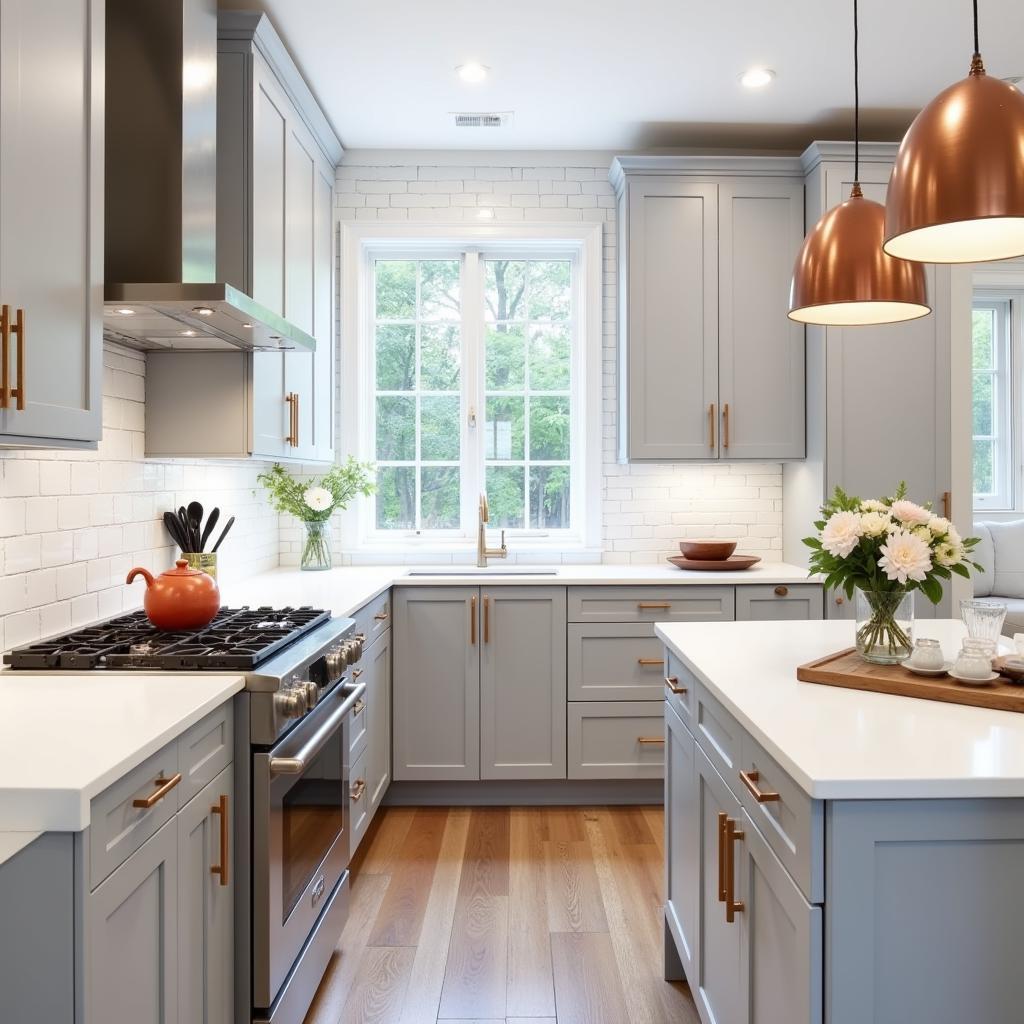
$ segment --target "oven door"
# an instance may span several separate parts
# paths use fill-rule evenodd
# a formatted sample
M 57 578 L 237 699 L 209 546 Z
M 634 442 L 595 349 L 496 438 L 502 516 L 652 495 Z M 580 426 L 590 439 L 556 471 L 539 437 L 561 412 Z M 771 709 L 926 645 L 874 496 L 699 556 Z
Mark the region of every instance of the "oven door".
M 253 754 L 253 937 L 253 1006 L 269 1008 L 310 937 L 326 901 L 347 869 L 349 855 L 348 714 L 365 689 L 365 683 L 336 687 L 274 749 Z

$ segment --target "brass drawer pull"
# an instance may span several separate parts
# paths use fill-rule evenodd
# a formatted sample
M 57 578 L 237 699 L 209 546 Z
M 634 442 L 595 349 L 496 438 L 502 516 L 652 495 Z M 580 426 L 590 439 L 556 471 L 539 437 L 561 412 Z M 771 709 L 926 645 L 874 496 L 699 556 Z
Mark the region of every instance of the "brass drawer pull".
M 837 596 L 835 599 L 835 605 L 840 606 L 844 604 L 844 596 Z
M 182 777 L 181 773 L 177 773 L 168 779 L 158 775 L 155 782 L 158 788 L 146 798 L 137 798 L 132 801 L 132 806 L 136 808 L 149 809 L 161 800 L 181 782 Z
M 489 596 L 483 596 L 483 642 L 486 644 L 490 642 L 490 600 Z
M 664 659 L 646 658 L 641 657 L 636 660 L 639 666 L 663 666 L 665 663 Z
M 710 403 L 708 411 L 709 441 L 709 448 L 714 449 L 715 447 L 715 407 L 714 403 Z
M 725 825 L 725 855 L 726 919 L 727 923 L 733 923 L 735 919 L 735 914 L 745 910 L 745 903 L 735 900 L 735 843 L 745 839 L 745 831 L 736 828 L 736 822 L 727 817 Z
M 360 697 L 353 706 L 352 712 L 353 718 L 364 711 L 366 706 L 364 700 Z
M 739 776 L 741 781 L 754 798 L 760 804 L 780 801 L 780 794 L 775 791 L 763 791 L 756 785 L 760 780 L 759 770 L 749 770 L 751 771 L 739 770 Z
M 388 609 L 386 608 L 379 612 L 374 615 L 374 619 L 381 621 L 388 619 L 389 615 Z
M 470 644 L 475 646 L 477 641 L 476 637 L 477 629 L 477 598 L 473 594 L 470 599 Z
M 663 609 L 671 609 L 671 602 L 638 602 L 637 607 L 640 610 Z
M 729 437 L 730 433 L 729 428 L 729 404 L 725 403 L 723 407 L 723 446 L 726 451 L 729 447 Z
M 943 492 L 942 498 L 943 510 L 943 516 L 948 519 L 950 518 L 951 504 L 951 492 L 947 490 Z
M 685 694 L 688 692 L 687 687 L 681 686 L 678 685 L 678 677 L 674 676 L 665 676 L 665 684 L 673 694 Z
M 726 898 L 725 877 L 725 854 L 727 813 L 719 812 L 717 816 L 718 828 L 718 841 L 717 845 L 718 861 L 718 902 L 725 902 Z
M 363 796 L 366 786 L 365 780 L 361 779 L 357 779 L 351 788 L 350 797 L 352 802 L 358 802 Z
M 782 597 L 786 597 L 789 592 L 788 587 L 784 585 L 779 585 L 774 588 L 774 592 L 776 596 Z
M 219 876 L 221 887 L 229 885 L 229 797 L 225 795 L 220 795 L 218 804 L 211 806 L 211 813 L 220 816 L 220 848 L 219 852 L 220 863 L 216 865 L 211 865 L 210 872 Z
M 290 392 L 284 397 L 289 406 L 289 433 L 285 439 L 286 443 L 293 447 L 298 447 L 299 443 L 299 421 L 298 417 L 299 397 L 298 393 Z
M 637 743 L 644 745 L 662 745 L 666 742 L 664 737 L 649 737 L 641 736 L 637 738 Z

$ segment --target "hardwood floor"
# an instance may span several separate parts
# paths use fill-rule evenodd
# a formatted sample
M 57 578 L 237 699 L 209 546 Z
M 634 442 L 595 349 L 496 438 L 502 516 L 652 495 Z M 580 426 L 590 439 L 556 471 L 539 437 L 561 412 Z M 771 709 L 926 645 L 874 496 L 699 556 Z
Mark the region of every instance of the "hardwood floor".
M 661 808 L 599 807 L 591 808 L 382 808 L 353 865 L 350 918 L 308 1015 L 305 1024 L 695 1024 L 698 1019 L 687 985 L 662 981 L 663 819 Z

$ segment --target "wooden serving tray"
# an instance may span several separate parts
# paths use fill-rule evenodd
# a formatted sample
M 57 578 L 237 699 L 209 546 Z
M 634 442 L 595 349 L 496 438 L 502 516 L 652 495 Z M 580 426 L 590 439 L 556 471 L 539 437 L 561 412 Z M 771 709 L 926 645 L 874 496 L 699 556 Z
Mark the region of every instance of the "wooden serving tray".
M 1000 678 L 989 684 L 976 686 L 961 683 L 949 676 L 928 677 L 916 675 L 899 665 L 877 665 L 866 662 L 857 653 L 855 648 L 849 648 L 797 667 L 797 678 L 802 681 L 882 693 L 1016 712 L 1024 712 L 1024 686 L 1011 684 Z

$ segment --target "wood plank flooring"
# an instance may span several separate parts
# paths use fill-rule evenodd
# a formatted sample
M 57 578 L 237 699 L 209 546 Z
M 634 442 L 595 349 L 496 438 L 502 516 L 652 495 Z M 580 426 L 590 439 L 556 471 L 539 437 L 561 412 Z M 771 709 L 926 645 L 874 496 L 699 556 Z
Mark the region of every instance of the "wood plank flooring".
M 305 1022 L 309 1024 L 697 1024 L 698 1018 L 687 985 L 662 981 L 663 815 L 658 807 L 531 808 L 382 808 L 352 868 L 350 918 Z

